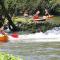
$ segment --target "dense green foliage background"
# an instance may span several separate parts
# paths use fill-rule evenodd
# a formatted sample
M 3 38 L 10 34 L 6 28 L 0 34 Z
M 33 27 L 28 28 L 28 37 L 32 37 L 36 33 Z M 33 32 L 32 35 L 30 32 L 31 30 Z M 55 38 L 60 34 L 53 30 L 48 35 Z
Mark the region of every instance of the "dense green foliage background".
M 26 9 L 29 14 L 34 14 L 37 9 L 39 9 L 41 12 L 41 14 L 44 14 L 44 9 L 47 8 L 51 14 L 59 14 L 60 12 L 60 0 L 1 0 L 0 3 L 2 1 L 4 5 L 8 12 L 9 14 L 10 12 L 12 16 L 13 14 L 17 15 L 21 14 L 22 15 L 23 14 Z M 1 5 L 0 7 L 0 12 L 1 10 Z
M 52 14 L 59 15 L 60 13 L 60 0 L 0 0 L 0 17 L 1 19 L 0 20 L 2 23 L 4 19 L 2 18 L 1 17 L 5 16 L 3 17 L 7 18 L 9 25 L 10 30 L 15 31 L 20 29 L 21 28 L 17 28 L 13 22 L 12 19 L 13 15 L 19 16 L 18 15 L 20 16 L 21 14 L 22 16 L 25 11 L 27 11 L 29 15 L 33 14 L 32 15 L 37 11 L 35 10 L 40 10 L 42 16 L 43 15 L 44 15 L 45 10 L 44 12 L 45 8 L 47 8 L 50 14 Z M 11 29 L 11 25 L 12 27 L 14 29 Z M 1 24 L 0 23 L 0 25 L 1 25 Z
M 59 12 L 60 12 L 60 0 L 4 0 L 4 3 L 7 10 L 11 13 L 16 13 L 14 14 L 22 13 L 26 10 L 30 13 L 28 14 L 33 14 L 38 8 L 41 12 L 41 14 L 44 14 L 44 10 L 45 8 L 49 9 L 50 14 L 51 13 L 55 13 L 55 14 Z

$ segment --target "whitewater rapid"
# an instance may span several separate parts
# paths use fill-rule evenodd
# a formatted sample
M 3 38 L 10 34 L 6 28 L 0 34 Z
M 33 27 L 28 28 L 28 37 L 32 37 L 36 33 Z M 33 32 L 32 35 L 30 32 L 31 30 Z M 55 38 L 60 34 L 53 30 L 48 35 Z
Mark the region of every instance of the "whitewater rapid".
M 52 42 L 56 41 L 60 41 L 60 27 L 56 27 L 50 30 L 47 30 L 45 33 L 41 32 L 30 34 L 19 35 L 19 38 L 17 39 L 15 39 L 15 41 L 19 41 L 28 42 L 49 42 L 54 41 Z M 12 41 L 14 41 L 14 37 L 13 39 L 10 35 L 9 38 L 9 40 Z

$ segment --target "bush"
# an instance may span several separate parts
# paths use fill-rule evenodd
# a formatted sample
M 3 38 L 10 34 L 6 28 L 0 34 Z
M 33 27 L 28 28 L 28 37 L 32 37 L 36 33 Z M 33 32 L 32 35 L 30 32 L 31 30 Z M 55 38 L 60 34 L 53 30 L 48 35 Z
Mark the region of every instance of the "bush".
M 47 22 L 45 23 L 41 23 L 37 24 L 33 23 L 34 24 L 27 24 L 29 23 L 23 24 L 23 22 L 21 27 L 20 25 L 20 29 L 23 31 L 30 31 L 34 32 L 34 33 L 39 31 L 40 33 L 40 31 L 45 32 L 48 30 L 49 30 L 55 27 L 59 27 L 60 25 L 59 24 L 55 24 Z
M 10 54 L 0 52 L 0 60 L 23 60 L 18 57 L 17 58 L 14 56 Z

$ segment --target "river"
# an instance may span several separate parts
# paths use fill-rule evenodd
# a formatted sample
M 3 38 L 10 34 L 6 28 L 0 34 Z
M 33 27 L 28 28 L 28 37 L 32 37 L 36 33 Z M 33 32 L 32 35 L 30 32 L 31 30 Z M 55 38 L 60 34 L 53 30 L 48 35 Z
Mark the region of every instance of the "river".
M 46 42 L 48 41 L 44 42 L 24 42 L 20 41 L 22 42 L 12 42 L 2 43 L 4 44 L 0 43 L 0 51 L 10 53 L 8 54 L 12 54 L 16 56 L 20 56 L 20 57 L 24 59 L 22 60 L 60 60 L 60 42 Z M 50 32 L 51 36 L 53 32 L 54 35 L 60 36 L 60 27 L 56 27 L 51 30 L 49 30 L 44 33 L 42 34 L 44 34 L 48 33 L 48 37 Z M 58 19 L 56 20 L 59 20 L 60 18 Z M 41 33 L 38 34 L 41 35 Z M 55 19 L 56 19 L 56 18 L 55 17 Z M 57 21 L 57 23 L 58 23 L 58 22 Z M 36 36 L 37 36 L 37 35 L 36 34 Z
M 18 55 L 19 56 L 25 60 L 60 60 L 60 42 L 41 42 L 37 43 L 35 42 L 31 43 L 33 42 L 29 43 L 25 43 L 21 42 L 17 43 L 13 43 L 7 42 L 9 43 L 1 44 L 0 45 L 0 51 L 5 52 L 9 52 L 7 53 L 12 54 L 16 56 Z

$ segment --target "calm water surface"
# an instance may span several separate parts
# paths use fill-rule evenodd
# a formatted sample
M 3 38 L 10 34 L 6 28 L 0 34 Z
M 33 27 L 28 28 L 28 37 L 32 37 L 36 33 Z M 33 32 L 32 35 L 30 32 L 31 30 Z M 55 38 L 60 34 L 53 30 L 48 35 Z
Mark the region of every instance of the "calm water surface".
M 18 55 L 19 56 L 25 60 L 60 60 L 60 42 L 46 42 L 42 43 L 44 42 L 36 43 L 37 42 L 33 43 L 35 42 L 31 43 L 25 43 L 21 42 L 17 43 L 9 43 L 11 42 L 4 44 L 0 44 L 0 51 L 5 52 L 7 52 L 16 56 Z

